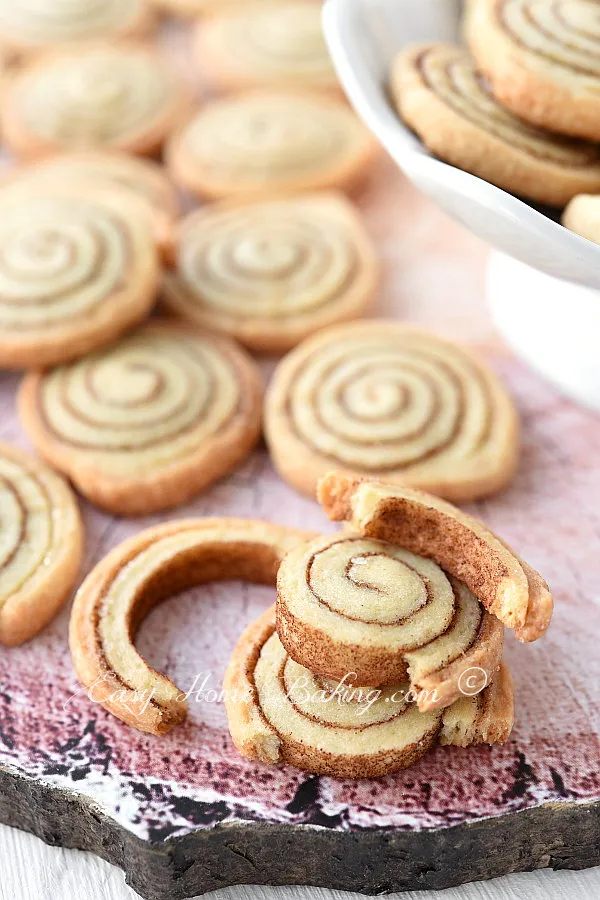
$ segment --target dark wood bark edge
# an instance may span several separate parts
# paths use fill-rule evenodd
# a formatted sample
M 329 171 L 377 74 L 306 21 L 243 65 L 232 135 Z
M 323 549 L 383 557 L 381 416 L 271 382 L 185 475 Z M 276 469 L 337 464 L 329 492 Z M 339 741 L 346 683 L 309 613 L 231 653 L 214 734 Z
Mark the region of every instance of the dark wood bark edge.
M 127 882 L 146 900 L 177 900 L 236 884 L 310 885 L 376 894 L 406 890 L 439 889 L 514 872 L 549 867 L 556 869 L 580 869 L 600 864 L 600 803 L 554 803 L 490 819 L 428 831 L 376 830 L 343 831 L 312 825 L 270 825 L 257 822 L 221 824 L 180 837 L 153 843 L 140 840 L 98 809 L 82 795 L 56 788 L 0 768 L 0 821 L 36 835 L 48 844 L 90 851 L 124 870 Z

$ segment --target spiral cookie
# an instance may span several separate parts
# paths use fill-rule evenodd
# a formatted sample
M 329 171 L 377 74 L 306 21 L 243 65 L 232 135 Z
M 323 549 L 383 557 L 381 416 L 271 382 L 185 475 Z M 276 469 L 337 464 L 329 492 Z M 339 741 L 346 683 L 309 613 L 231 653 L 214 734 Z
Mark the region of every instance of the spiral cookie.
M 414 327 L 391 321 L 363 321 L 330 328 L 305 341 L 280 363 L 269 388 L 265 413 L 266 435 L 275 464 L 282 476 L 301 491 L 313 496 L 319 478 L 334 467 L 424 489 L 455 500 L 466 500 L 491 493 L 505 486 L 513 476 L 518 456 L 518 420 L 512 403 L 494 374 L 463 348 Z
M 324 39 L 321 21 L 321 6 L 301 0 L 292 2 L 273 2 L 209 19 L 199 24 L 196 40 L 196 56 L 201 67 L 211 82 L 220 90 L 269 85 L 315 88 L 334 90 L 339 86 Z
M 64 480 L 33 457 L 5 443 L 0 443 L 0 520 L 2 524 L 2 539 L 0 549 L 0 644 L 15 646 L 34 636 L 51 621 L 71 592 L 78 572 L 82 553 L 83 533 L 76 500 Z
M 19 167 L 4 181 L 0 183 L 0 190 L 17 186 L 34 189 L 39 185 L 55 187 L 75 184 L 101 186 L 129 193 L 147 208 L 155 231 L 157 243 L 162 246 L 171 243 L 175 222 L 180 214 L 179 201 L 176 192 L 159 163 L 121 153 L 105 151 L 84 151 L 77 153 L 59 154 L 32 164 Z
M 153 18 L 144 0 L 44 0 L 0 0 L 0 44 L 18 52 L 33 50 L 63 44 L 93 39 L 123 37 L 147 31 L 152 24 Z
M 351 535 L 319 537 L 291 551 L 284 559 L 278 573 L 277 626 L 279 638 L 292 659 L 315 673 L 338 679 L 352 678 L 354 684 L 374 686 L 399 683 L 408 677 L 421 711 L 449 706 L 461 696 L 461 682 L 475 668 L 481 674 L 481 689 L 491 682 L 502 660 L 503 626 L 495 617 L 484 611 L 480 603 L 464 585 L 448 577 L 436 563 L 386 542 Z
M 269 201 L 219 205 L 205 208 L 190 215 L 180 226 L 176 248 L 176 267 L 165 277 L 165 302 L 171 310 L 187 319 L 232 335 L 254 350 L 279 353 L 287 350 L 323 326 L 360 315 L 374 295 L 379 279 L 379 268 L 374 249 L 354 207 L 341 194 L 323 193 Z
M 486 81 L 467 52 L 462 48 L 444 44 L 425 44 L 410 47 L 399 55 L 394 63 L 391 81 L 391 91 L 401 117 L 419 136 L 429 149 L 442 159 L 509 191 L 539 202 L 563 207 L 575 194 L 586 191 L 600 191 L 600 152 L 595 145 L 551 135 L 522 121 L 501 106 L 491 95 Z
M 442 500 L 418 491 L 356 478 L 337 472 L 327 474 L 319 483 L 318 498 L 329 517 L 337 521 L 345 520 L 353 533 L 365 538 L 385 541 L 434 561 L 447 573 L 465 584 L 487 609 L 509 628 L 513 628 L 518 639 L 527 643 L 542 636 L 549 625 L 553 609 L 553 600 L 547 585 L 541 576 L 523 561 L 501 540 L 476 519 Z
M 411 765 L 437 743 L 463 746 L 476 743 L 502 743 L 509 736 L 513 722 L 513 693 L 510 672 L 502 665 L 494 682 L 477 696 L 464 696 L 448 709 L 419 712 L 404 683 L 384 690 L 358 689 L 318 677 L 289 658 L 275 631 L 274 612 L 270 609 L 246 630 L 239 642 L 225 675 L 224 692 L 230 732 L 237 748 L 244 756 L 269 764 L 284 762 L 312 773 L 350 778 L 379 777 Z
M 153 321 L 118 343 L 72 364 L 44 373 L 30 373 L 23 382 L 20 397 L 20 412 L 23 425 L 40 454 L 59 470 L 68 475 L 82 493 L 96 504 L 118 515 L 141 515 L 182 504 L 232 469 L 246 457 L 259 438 L 261 411 L 261 380 L 253 361 L 231 341 L 177 323 Z
M 185 718 L 187 707 L 183 694 L 173 682 L 149 666 L 136 650 L 133 641 L 140 625 L 150 610 L 163 599 L 205 582 L 239 579 L 274 586 L 278 566 L 285 553 L 312 535 L 263 522 L 239 519 L 190 519 L 163 524 L 143 531 L 120 545 L 95 567 L 78 591 L 72 610 L 70 629 L 70 647 L 77 675 L 94 700 L 134 727 L 153 734 L 165 734 Z
M 466 36 L 478 64 L 490 79 L 492 89 L 498 100 L 525 120 L 556 132 L 596 141 L 600 141 L 600 7 L 595 0 L 483 0 L 469 5 L 465 28 Z
M 143 45 L 122 43 L 97 43 L 43 54 L 17 72 L 8 84 L 1 104 L 4 139 L 10 150 L 23 157 L 35 157 L 59 150 L 69 150 L 85 147 L 117 149 L 133 153 L 152 154 L 159 150 L 166 136 L 178 122 L 188 107 L 188 97 L 178 79 L 156 50 Z
M 282 191 L 317 189 L 330 187 L 344 189 L 353 187 L 363 174 L 375 151 L 374 140 L 345 103 L 328 97 L 308 94 L 260 91 L 254 91 L 227 98 L 218 99 L 204 106 L 191 121 L 176 133 L 167 146 L 167 164 L 176 183 L 202 197 L 223 198 L 231 196 L 266 196 Z
M 79 356 L 112 340 L 147 314 L 155 300 L 159 285 L 159 272 L 157 252 L 147 216 L 133 199 L 107 190 L 92 190 L 81 185 L 56 189 L 32 184 L 32 190 L 22 187 L 0 190 L 0 366 L 4 368 L 29 368 L 56 364 Z

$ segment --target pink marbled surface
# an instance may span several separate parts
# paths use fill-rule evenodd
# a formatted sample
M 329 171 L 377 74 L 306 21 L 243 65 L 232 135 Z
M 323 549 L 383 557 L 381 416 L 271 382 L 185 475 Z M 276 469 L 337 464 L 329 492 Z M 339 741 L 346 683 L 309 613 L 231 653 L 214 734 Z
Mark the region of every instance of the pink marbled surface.
M 507 650 L 516 685 L 516 726 L 509 744 L 492 748 L 439 748 L 404 773 L 372 783 L 313 779 L 288 768 L 269 769 L 241 759 L 229 741 L 223 704 L 199 699 L 191 703 L 188 721 L 162 739 L 136 732 L 93 703 L 80 690 L 71 665 L 67 643 L 68 609 L 40 636 L 20 649 L 0 649 L 0 764 L 89 797 L 136 835 L 157 839 L 236 819 L 321 824 L 336 828 L 391 827 L 430 828 L 526 808 L 548 801 L 599 800 L 600 664 L 597 650 L 600 631 L 600 419 L 564 400 L 504 351 L 492 335 L 482 298 L 483 248 L 409 188 L 392 164 L 382 161 L 359 200 L 385 263 L 385 279 L 377 313 L 424 322 L 448 335 L 479 344 L 514 394 L 523 419 L 524 441 L 521 467 L 513 487 L 498 498 L 477 504 L 474 511 L 511 543 L 550 581 L 556 596 L 556 614 L 548 635 L 535 645 L 518 645 L 509 634 Z M 153 665 L 169 674 L 184 691 L 209 672 L 209 686 L 218 688 L 228 657 L 242 629 L 273 600 L 273 590 L 234 583 L 204 586 L 168 601 L 148 617 L 137 644 Z M 271 519 L 294 527 L 332 529 L 317 504 L 301 497 L 277 478 L 263 449 L 257 451 L 238 472 L 218 484 L 195 502 L 167 517 L 222 515 Z M 116 520 L 82 503 L 88 539 L 83 575 L 116 543 L 166 516 L 130 521 Z M 27 446 L 13 411 L 17 376 L 0 376 L 0 438 Z

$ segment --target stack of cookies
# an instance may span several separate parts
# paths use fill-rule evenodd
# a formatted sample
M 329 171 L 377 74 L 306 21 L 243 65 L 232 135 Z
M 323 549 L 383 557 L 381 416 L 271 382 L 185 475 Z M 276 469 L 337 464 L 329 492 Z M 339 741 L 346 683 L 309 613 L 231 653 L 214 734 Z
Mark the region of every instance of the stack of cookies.
M 466 5 L 464 31 L 467 47 L 440 43 L 411 45 L 398 55 L 391 72 L 390 90 L 400 115 L 437 157 L 531 201 L 566 209 L 562 223 L 591 240 L 600 241 L 600 200 L 588 196 L 600 194 L 600 41 L 597 0 L 573 0 L 551 3 L 540 0 L 470 0 Z

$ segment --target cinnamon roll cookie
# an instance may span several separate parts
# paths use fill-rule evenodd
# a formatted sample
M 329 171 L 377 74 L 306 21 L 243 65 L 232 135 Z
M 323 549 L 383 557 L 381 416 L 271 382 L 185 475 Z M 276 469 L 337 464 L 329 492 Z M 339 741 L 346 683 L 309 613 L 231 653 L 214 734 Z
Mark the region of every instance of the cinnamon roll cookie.
M 268 764 L 286 763 L 315 774 L 352 778 L 379 777 L 397 771 L 414 763 L 437 743 L 464 747 L 477 743 L 502 743 L 509 737 L 513 723 L 513 689 L 509 670 L 503 665 L 493 683 L 476 696 L 464 696 L 447 709 L 420 712 L 411 698 L 407 684 L 399 684 L 383 690 L 359 689 L 318 677 L 289 658 L 276 633 L 274 612 L 271 608 L 245 631 L 235 650 L 224 679 L 224 693 L 230 731 L 235 745 L 244 756 Z
M 390 543 L 349 534 L 337 535 L 318 538 L 289 552 L 278 572 L 277 629 L 281 642 L 294 661 L 321 675 L 337 679 L 350 679 L 352 684 L 376 686 L 409 681 L 420 711 L 447 707 L 460 698 L 463 680 L 476 671 L 482 690 L 493 680 L 502 660 L 504 627 L 498 619 L 486 612 L 473 594 L 461 583 L 447 575 L 435 562 Z
M 232 196 L 271 196 L 276 192 L 328 188 L 351 189 L 362 178 L 376 151 L 375 140 L 343 101 L 315 94 L 264 90 L 248 92 L 208 103 L 170 139 L 166 152 L 167 165 L 176 183 L 201 197 L 224 198 Z
M 442 500 L 422 492 L 357 478 L 333 471 L 324 477 L 319 484 L 318 497 L 330 519 L 347 521 L 350 532 L 361 537 L 392 543 L 412 553 L 432 560 L 447 573 L 465 584 L 490 613 L 514 631 L 519 641 L 530 642 L 541 637 L 549 625 L 553 609 L 552 596 L 544 579 L 522 560 L 499 538 L 476 519 Z
M 595 145 L 549 134 L 519 119 L 494 99 L 487 82 L 468 53 L 463 48 L 445 44 L 421 44 L 407 48 L 395 59 L 391 79 L 391 92 L 401 117 L 418 135 L 427 147 L 441 159 L 509 191 L 535 201 L 562 207 L 577 193 L 600 191 L 600 151 Z
M 117 515 L 142 515 L 184 503 L 240 463 L 255 445 L 260 433 L 261 405 L 261 378 L 252 360 L 232 342 L 186 325 L 155 321 L 107 348 L 72 364 L 41 373 L 29 373 L 20 391 L 20 415 L 23 426 L 40 454 L 56 468 L 65 473 L 89 500 Z
M 479 65 L 489 78 L 493 92 L 499 101 L 525 120 L 555 132 L 600 142 L 600 7 L 595 0 L 480 0 L 468 6 L 465 27 L 466 38 Z
M 281 475 L 299 490 L 314 497 L 318 479 L 334 467 L 428 490 L 451 499 L 464 501 L 490 494 L 506 486 L 513 476 L 518 459 L 519 429 L 515 408 L 496 376 L 472 354 L 455 344 L 403 323 L 373 320 L 351 323 L 324 330 L 301 344 L 279 363 L 268 391 L 265 413 L 266 438 L 275 464 Z
M 83 534 L 77 503 L 67 483 L 38 460 L 8 444 L 0 443 L 0 519 L 2 523 L 2 540 L 0 548 L 0 645 L 15 646 L 33 637 L 52 620 L 71 592 L 78 573 L 82 552 Z
M 51 0 L 0 0 L 0 45 L 18 53 L 93 39 L 111 39 L 142 34 L 149 31 L 155 19 L 144 0 Z
M 198 27 L 195 43 L 195 54 L 201 69 L 211 83 L 218 89 L 225 90 L 270 85 L 337 90 L 339 86 L 323 35 L 320 5 L 300 0 L 287 0 L 245 8 L 203 21 Z
M 0 104 L 4 140 L 9 149 L 19 156 L 33 158 L 56 151 L 86 148 L 120 149 L 126 152 L 151 155 L 159 151 L 164 140 L 189 109 L 187 91 L 157 50 L 141 44 L 100 42 L 41 54 L 16 72 L 7 85 Z
M 94 568 L 78 591 L 72 610 L 70 628 L 70 646 L 76 673 L 93 701 L 99 703 L 119 718 L 140 730 L 158 735 L 167 733 L 185 718 L 187 710 L 184 693 L 164 675 L 152 668 L 137 651 L 133 642 L 143 620 L 155 605 L 170 596 L 202 583 L 237 579 L 274 586 L 278 566 L 285 553 L 312 535 L 260 521 L 237 519 L 206 519 L 184 520 L 162 524 L 143 531 L 121 544 Z
M 279 199 L 241 203 L 224 203 L 192 213 L 180 226 L 175 248 L 175 268 L 165 276 L 164 296 L 167 308 L 188 320 L 227 333 L 258 352 L 284 352 L 321 327 L 360 315 L 373 297 L 379 281 L 379 267 L 373 246 L 354 207 L 340 193 L 315 193 Z
M 81 184 L 56 188 L 35 183 L 0 189 L 0 368 L 30 368 L 56 364 L 78 357 L 114 339 L 145 316 L 153 306 L 159 287 L 159 268 L 157 251 L 147 212 L 134 199 L 112 190 L 92 189 Z
M 61 187 L 74 185 L 107 187 L 113 193 L 115 189 L 122 193 L 131 194 L 138 202 L 145 205 L 154 227 L 157 244 L 166 246 L 172 243 L 175 223 L 180 213 L 180 206 L 176 191 L 160 165 L 153 161 L 117 152 L 105 151 L 80 151 L 82 152 L 58 154 L 31 164 L 18 167 L 0 184 L 0 191 L 17 186 L 35 190 L 37 186 Z

